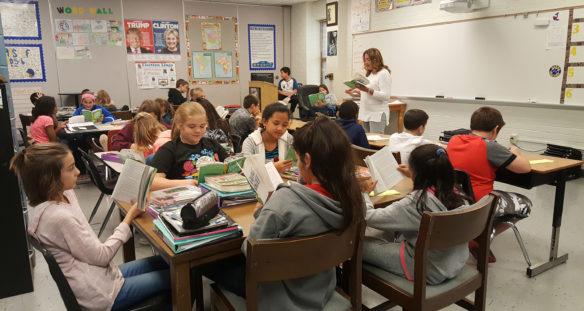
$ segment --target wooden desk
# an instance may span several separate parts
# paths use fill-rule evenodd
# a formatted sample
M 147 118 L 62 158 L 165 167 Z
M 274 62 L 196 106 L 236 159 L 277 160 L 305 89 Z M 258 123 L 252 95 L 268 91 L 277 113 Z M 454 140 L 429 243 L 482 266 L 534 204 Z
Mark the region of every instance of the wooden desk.
M 170 272 L 172 291 L 172 302 L 174 311 L 191 311 L 191 290 L 190 269 L 197 266 L 241 254 L 241 246 L 245 236 L 249 234 L 250 227 L 254 220 L 253 215 L 253 211 L 255 203 L 241 205 L 232 207 L 225 208 L 222 210 L 238 223 L 243 229 L 244 236 L 210 245 L 197 248 L 176 254 L 154 233 L 153 217 L 149 213 L 145 213 L 132 222 L 132 226 L 142 233 L 149 242 L 170 267 Z M 135 260 L 134 240 L 132 236 L 123 246 L 123 254 L 124 262 Z M 120 209 L 120 217 L 123 218 L 130 207 L 130 204 L 117 202 Z M 202 296 L 196 302 L 197 306 L 197 310 L 202 310 L 203 305 Z
M 289 123 L 288 130 L 289 132 L 293 132 L 298 128 L 299 128 L 305 125 L 307 122 L 295 119 L 291 119 Z
M 548 261 L 527 268 L 526 272 L 529 278 L 537 275 L 567 261 L 569 254 L 565 254 L 558 257 L 559 238 L 563 209 L 565 186 L 567 175 L 567 170 L 574 167 L 581 166 L 584 162 L 577 160 L 573 160 L 548 156 L 524 153 L 523 155 L 529 160 L 548 159 L 553 160 L 553 163 L 534 164 L 530 173 L 522 174 L 513 173 L 505 169 L 497 171 L 496 176 L 497 181 L 528 189 L 536 186 L 555 183 L 556 188 L 554 202 L 554 209 L 552 221 L 552 230 L 550 248 L 550 253 Z
M 390 113 L 391 111 L 395 111 L 399 113 L 398 118 L 398 133 L 401 133 L 403 130 L 403 119 L 406 108 L 406 104 L 405 103 L 393 104 L 390 103 L 389 106 Z
M 389 145 L 389 139 L 390 135 L 374 133 L 366 133 L 366 134 L 368 137 L 373 135 L 380 136 L 384 138 L 383 140 L 369 140 L 368 138 L 368 141 L 372 149 L 381 149 L 384 147 Z
M 371 200 L 375 208 L 381 208 L 386 206 L 390 204 L 403 198 L 413 191 L 413 181 L 409 178 L 403 178 L 399 183 L 395 185 L 392 189 L 400 192 L 400 195 L 380 196 L 371 197 Z

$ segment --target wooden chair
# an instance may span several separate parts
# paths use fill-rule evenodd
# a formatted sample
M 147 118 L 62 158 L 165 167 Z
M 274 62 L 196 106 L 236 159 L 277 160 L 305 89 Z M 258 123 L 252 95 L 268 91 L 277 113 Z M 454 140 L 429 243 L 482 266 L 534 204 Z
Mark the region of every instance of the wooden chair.
M 127 110 L 125 111 L 118 111 L 112 112 L 112 113 L 116 119 L 125 120 L 132 120 L 133 116 L 133 114 L 131 111 Z
M 42 254 L 46 261 L 51 275 L 57 286 L 65 306 L 68 311 L 80 311 L 82 310 L 63 272 L 54 257 L 46 247 L 39 242 L 36 238 L 29 234 L 28 237 L 29 243 Z M 140 311 L 160 310 L 171 303 L 169 294 L 162 293 L 151 297 L 127 309 L 129 311 L 135 311 L 142 310 Z
M 365 263 L 363 265 L 363 284 L 386 298 L 393 304 L 399 305 L 405 310 L 435 310 L 443 308 L 454 303 L 468 310 L 485 310 L 488 267 L 488 253 L 493 220 L 498 198 L 494 193 L 468 208 L 436 213 L 424 212 L 421 222 L 415 250 L 415 260 L 414 281 L 412 282 L 402 277 Z M 427 252 L 431 250 L 447 248 L 467 243 L 473 239 L 477 239 L 479 246 L 479 255 L 476 267 L 465 265 L 460 272 L 457 277 L 438 285 L 426 285 Z M 474 302 L 464 298 L 473 292 L 475 293 Z M 389 308 L 388 302 L 377 307 Z M 383 310 L 376 308 L 370 310 Z
M 29 128 L 33 121 L 33 117 L 31 115 L 19 114 L 19 116 L 25 136 L 28 135 L 27 126 L 28 126 Z
M 356 145 L 351 145 L 352 147 L 353 152 L 355 156 L 356 164 L 361 166 L 366 167 L 364 160 L 367 156 L 372 155 L 376 152 L 379 150 L 377 150 L 364 148 Z
M 362 246 L 361 242 L 366 225 L 362 222 L 350 226 L 340 234 L 336 231 L 309 237 L 263 241 L 252 239 L 247 239 L 246 282 L 246 300 L 222 288 L 216 284 L 211 284 L 211 300 L 212 310 L 248 310 L 252 311 L 258 309 L 258 283 L 294 279 L 313 275 L 335 267 L 343 261 L 343 270 L 347 269 L 348 289 L 346 294 L 350 296 L 350 302 L 336 290 L 323 310 L 361 310 L 361 274 Z

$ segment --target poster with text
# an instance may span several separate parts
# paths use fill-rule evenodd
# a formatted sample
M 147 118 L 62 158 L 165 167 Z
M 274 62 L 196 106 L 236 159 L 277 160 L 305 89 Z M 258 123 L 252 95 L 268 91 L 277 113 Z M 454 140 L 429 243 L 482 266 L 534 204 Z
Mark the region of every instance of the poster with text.
M 166 88 L 174 87 L 176 83 L 176 72 L 174 63 L 158 62 L 136 62 L 136 72 L 137 84 L 139 89 Z
M 212 72 L 212 52 L 193 52 L 192 60 L 193 68 L 192 73 L 193 71 L 193 79 L 210 79 L 213 77 Z
M 29 1 L 20 3 L 0 2 L 0 10 L 2 17 L 2 24 L 4 39 L 25 40 L 40 40 L 42 39 L 39 15 L 38 1 Z
M 153 54 L 154 46 L 152 32 L 152 22 L 148 20 L 125 20 L 126 43 L 128 59 L 131 60 L 148 60 L 150 59 L 147 54 Z
M 152 21 L 153 29 L 153 36 L 155 51 L 156 54 L 167 54 L 180 55 L 180 45 L 179 26 L 177 21 Z
M 249 52 L 250 70 L 275 70 L 275 41 L 275 25 L 263 25 L 249 24 L 248 27 Z
M 12 82 L 46 82 L 42 45 L 38 44 L 6 44 L 6 50 L 7 62 L 10 80 Z
M 212 23 L 202 22 L 201 24 L 202 38 L 202 42 L 203 50 L 221 50 L 221 23 Z
M 215 74 L 215 78 L 233 78 L 232 52 L 214 52 Z

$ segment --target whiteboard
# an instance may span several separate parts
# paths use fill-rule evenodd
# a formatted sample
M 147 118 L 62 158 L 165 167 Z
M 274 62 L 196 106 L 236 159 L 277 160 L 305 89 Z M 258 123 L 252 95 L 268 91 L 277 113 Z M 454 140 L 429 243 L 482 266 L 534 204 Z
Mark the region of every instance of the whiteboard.
M 552 19 L 553 13 L 546 13 L 503 17 L 405 29 L 354 35 L 353 40 L 353 73 L 362 72 L 362 64 L 361 57 L 363 50 L 372 47 L 378 48 L 382 53 L 385 64 L 389 66 L 392 72 L 392 96 L 428 97 L 443 96 L 447 98 L 462 99 L 472 99 L 483 96 L 486 100 L 520 102 L 559 103 L 563 73 L 554 78 L 549 74 L 550 66 L 557 65 L 563 70 L 566 51 L 565 44 L 568 25 L 568 11 L 560 11 L 558 21 Z M 561 30 L 564 42 L 562 47 L 548 49 L 548 34 L 553 26 Z M 535 26 L 535 20 L 549 17 L 550 25 L 546 27 Z

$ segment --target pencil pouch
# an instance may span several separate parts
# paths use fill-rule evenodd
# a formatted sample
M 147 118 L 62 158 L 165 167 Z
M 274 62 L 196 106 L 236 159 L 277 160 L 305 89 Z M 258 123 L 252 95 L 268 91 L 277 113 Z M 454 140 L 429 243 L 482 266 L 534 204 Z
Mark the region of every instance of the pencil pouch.
M 188 229 L 196 229 L 207 225 L 210 219 L 219 213 L 218 202 L 218 198 L 217 193 L 213 191 L 209 191 L 187 204 L 181 208 L 181 216 L 183 223 L 183 228 Z

